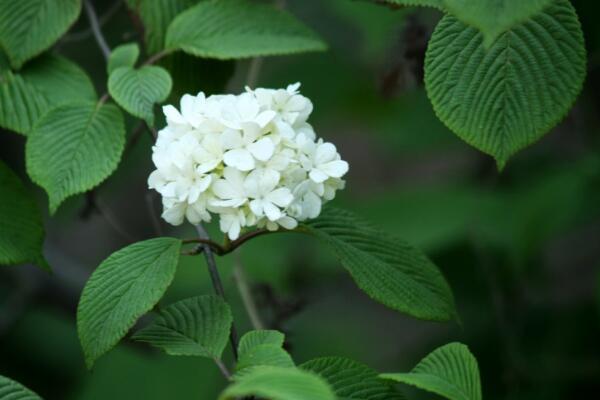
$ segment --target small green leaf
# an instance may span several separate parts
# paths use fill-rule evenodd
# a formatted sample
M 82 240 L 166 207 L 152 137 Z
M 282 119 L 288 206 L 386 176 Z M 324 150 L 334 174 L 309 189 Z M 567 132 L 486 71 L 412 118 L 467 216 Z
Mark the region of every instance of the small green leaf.
M 365 365 L 349 359 L 341 357 L 324 357 L 308 361 L 300 366 L 301 369 L 311 371 L 318 374 L 326 380 L 332 387 L 338 399 L 349 400 L 403 400 L 404 398 L 390 383 L 378 377 L 378 373 L 371 368 Z
M 164 48 L 166 31 L 172 20 L 179 14 L 186 9 L 199 2 L 199 0 L 129 0 L 129 6 L 139 14 L 144 26 L 144 32 L 146 45 L 148 53 L 153 54 L 158 52 Z
M 28 173 L 32 180 L 45 189 L 49 196 L 50 213 L 54 213 L 63 200 L 70 196 L 90 190 L 109 176 L 117 167 L 124 147 L 125 135 L 123 116 L 118 108 L 110 104 L 98 104 L 91 102 L 65 104 L 51 110 L 40 119 L 32 131 L 26 145 L 26 161 Z
M 12 380 L 6 377 L 0 375 L 0 400 L 42 400 L 38 395 L 29 389 L 25 387 L 19 383 Z
M 287 368 L 293 368 L 295 365 L 291 357 L 282 347 L 271 344 L 260 344 L 249 349 L 244 354 L 239 356 L 239 359 L 236 365 L 236 376 L 238 376 L 242 373 L 246 373 L 256 366 L 269 366 Z
M 0 126 L 12 131 L 27 135 L 39 118 L 51 108 L 70 102 L 81 100 L 95 100 L 96 94 L 92 82 L 84 71 L 74 63 L 62 57 L 50 55 L 43 55 L 28 63 L 24 67 L 19 73 L 14 73 L 9 70 L 0 71 Z
M 373 299 L 391 308 L 420 319 L 440 321 L 447 321 L 457 317 L 452 292 L 443 276 L 434 264 L 419 250 L 369 225 L 349 212 L 331 207 L 325 207 L 320 217 L 301 227 L 330 246 L 345 268 L 349 271 L 357 285 Z
M 180 49 L 187 53 L 201 57 L 223 59 L 235 59 L 259 56 L 280 55 L 311 51 L 321 51 L 326 49 L 325 43 L 311 30 L 290 14 L 272 6 L 243 0 L 207 0 L 185 11 L 175 18 L 167 30 L 166 47 L 170 49 Z
M 162 297 L 175 275 L 182 241 L 172 238 L 155 238 L 130 245 L 114 253 L 101 263 L 85 285 L 77 310 L 77 325 L 79 337 L 85 356 L 87 367 L 91 368 L 97 359 L 117 344 L 134 324 L 139 317 L 153 308 Z
M 403 383 L 437 394 L 451 400 L 482 400 L 480 379 L 477 361 L 465 345 L 458 343 L 451 343 L 435 350 L 426 357 L 409 373 L 392 373 L 379 375 L 381 378 Z
M 282 347 L 284 343 L 285 338 L 284 334 L 278 331 L 274 330 L 254 330 L 248 332 L 241 337 L 238 347 L 238 352 L 240 356 L 241 356 L 256 346 L 266 344 L 273 345 L 278 347 Z
M 138 43 L 128 43 L 119 46 L 114 49 L 111 53 L 109 58 L 107 67 L 107 71 L 109 75 L 116 69 L 120 67 L 133 67 L 139 58 L 140 50 Z
M 119 67 L 110 74 L 108 85 L 109 92 L 118 104 L 131 114 L 137 117 L 142 118 L 152 127 L 154 123 L 154 119 L 153 104 L 163 102 L 168 96 L 171 90 L 172 85 L 172 81 L 168 72 L 163 68 L 155 66 L 144 66 L 139 69 L 134 69 L 130 67 Z
M 436 114 L 447 126 L 466 142 L 495 157 L 501 167 L 515 153 L 538 140 L 564 117 L 571 107 L 582 87 L 586 72 L 586 55 L 581 28 L 573 7 L 567 0 L 558 0 L 534 17 L 502 34 L 488 50 L 484 47 L 482 34 L 451 16 L 444 17 L 436 28 L 428 47 L 425 65 L 425 84 Z
M 44 231 L 41 214 L 34 199 L 17 175 L 13 173 L 7 165 L 0 161 L 0 209 L 0 264 L 9 265 L 33 262 L 47 269 L 47 264 L 44 260 L 42 253 L 42 247 L 44 239 Z
M 335 396 L 331 388 L 322 378 L 315 374 L 295 368 L 267 367 L 256 367 L 251 369 L 246 373 L 236 378 L 233 384 L 226 388 L 219 398 L 221 400 L 232 400 L 240 397 L 253 396 L 271 400 L 335 400 Z
M 132 338 L 138 341 L 145 342 L 163 350 L 170 355 L 197 356 L 220 359 L 226 346 L 232 323 L 232 316 L 230 308 L 226 302 L 219 297 L 212 295 L 205 295 L 182 300 L 172 304 L 160 311 L 159 315 L 152 324 L 136 333 Z
M 241 373 L 246 373 L 251 367 L 262 366 L 287 367 L 290 368 L 295 366 L 291 356 L 283 349 L 284 335 L 280 332 L 272 330 L 258 330 L 248 332 L 242 337 L 238 346 L 239 359 L 236 365 L 236 377 Z
M 48 48 L 62 36 L 77 19 L 81 9 L 81 0 L 0 0 L 0 46 L 4 49 L 14 68 L 20 68 L 24 62 L 39 54 Z

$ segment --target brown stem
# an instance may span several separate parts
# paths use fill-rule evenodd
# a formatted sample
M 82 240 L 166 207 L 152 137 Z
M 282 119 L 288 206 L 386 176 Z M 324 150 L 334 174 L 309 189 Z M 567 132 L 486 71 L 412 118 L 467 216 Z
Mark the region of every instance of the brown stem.
M 172 53 L 172 50 L 168 49 L 165 49 L 153 55 L 144 62 L 143 65 L 149 65 L 153 64 L 157 62 L 161 59 Z
M 220 256 L 228 254 L 232 252 L 246 242 L 256 237 L 275 232 L 288 232 L 287 230 L 277 231 L 271 231 L 264 229 L 258 229 L 247 233 L 232 241 L 226 242 L 224 246 L 210 239 L 200 238 L 186 239 L 182 241 L 185 244 L 193 244 L 191 243 L 202 244 L 208 246 L 212 252 Z M 181 254 L 194 255 L 198 254 L 204 250 L 202 246 L 190 252 L 185 252 Z

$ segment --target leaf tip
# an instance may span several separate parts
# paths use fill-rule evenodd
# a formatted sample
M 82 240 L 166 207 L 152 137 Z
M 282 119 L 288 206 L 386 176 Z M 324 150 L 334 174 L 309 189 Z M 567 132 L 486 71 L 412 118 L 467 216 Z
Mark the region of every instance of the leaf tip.
M 496 165 L 499 173 L 503 172 L 507 162 L 507 159 L 501 158 L 496 158 Z

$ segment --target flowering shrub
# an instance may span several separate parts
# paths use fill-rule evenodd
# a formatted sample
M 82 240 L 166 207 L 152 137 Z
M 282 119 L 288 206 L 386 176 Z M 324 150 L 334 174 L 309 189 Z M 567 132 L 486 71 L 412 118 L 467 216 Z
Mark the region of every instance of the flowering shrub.
M 417 248 L 370 225 L 352 213 L 327 205 L 344 186 L 349 167 L 333 144 L 319 138 L 309 121 L 314 104 L 299 92 L 299 82 L 284 89 L 250 88 L 238 95 L 181 95 L 182 88 L 191 92 L 221 90 L 232 73 L 235 60 L 249 59 L 246 84 L 252 88 L 264 58 L 328 49 L 319 35 L 286 10 L 284 0 L 129 0 L 117 3 L 111 14 L 126 6 L 138 35 L 122 32 L 132 42 L 109 45 L 91 0 L 0 0 L 0 127 L 26 137 L 25 161 L 28 177 L 47 192 L 50 217 L 71 196 L 86 194 L 85 216 L 97 211 L 128 243 L 100 263 L 83 288 L 77 310 L 77 331 L 88 368 L 136 329 L 128 339 L 143 342 L 174 356 L 209 357 L 228 381 L 218 399 L 259 398 L 282 400 L 401 399 L 405 397 L 392 383 L 405 383 L 453 400 L 482 400 L 477 361 L 465 345 L 452 342 L 433 351 L 409 373 L 381 374 L 360 363 L 340 357 L 317 358 L 298 367 L 284 346 L 285 334 L 268 328 L 245 280 L 241 255 L 234 269 L 239 296 L 254 328 L 239 337 L 215 257 L 227 255 L 258 236 L 284 230 L 318 239 L 330 249 L 360 289 L 376 302 L 415 318 L 439 322 L 460 321 L 451 288 L 438 267 Z M 392 68 L 383 86 L 412 81 L 413 66 L 423 65 L 424 86 L 436 115 L 451 131 L 478 149 L 494 157 L 500 169 L 519 151 L 535 142 L 566 115 L 580 92 L 588 66 L 581 25 L 570 0 L 373 0 L 389 7 L 430 6 L 444 13 L 426 47 L 412 42 L 394 57 L 408 64 Z M 97 197 L 99 187 L 116 171 L 124 154 L 145 130 L 153 137 L 152 158 L 155 168 L 148 178 L 148 186 L 162 196 L 162 218 L 175 227 L 187 220 L 197 228 L 194 237 L 182 238 L 174 227 L 165 237 L 150 195 L 147 208 L 157 237 L 137 242 Z M 16 173 L 0 160 L 0 265 L 32 263 L 51 270 L 43 255 L 44 219 L 36 200 Z M 89 28 L 73 36 L 93 38 L 106 62 L 105 92 L 98 97 L 97 85 L 78 64 L 59 54 L 61 45 L 51 49 L 80 17 L 84 9 Z M 203 256 L 215 295 L 202 294 L 157 307 L 175 278 L 181 257 Z M 37 395 L 13 380 L 0 376 L 0 400 L 20 398 L 39 399 Z M 156 110 L 171 98 L 180 99 L 180 106 L 162 106 L 167 125 L 156 132 Z M 223 238 L 211 238 L 204 223 L 217 222 Z M 417 42 L 426 30 L 408 26 L 405 33 Z M 129 136 L 125 133 L 130 121 L 137 125 Z M 229 342 L 231 357 L 223 357 Z M 13 303 L 28 304 L 17 296 Z M 150 312 L 154 318 L 140 320 Z
M 276 231 L 279 227 L 294 229 L 300 221 L 315 218 L 320 214 L 323 203 L 333 199 L 337 190 L 344 187 L 343 177 L 348 170 L 348 163 L 342 160 L 334 145 L 318 138 L 308 120 L 313 108 L 312 102 L 298 92 L 298 83 L 283 89 L 249 89 L 239 95 L 215 95 L 207 97 L 201 92 L 197 96 L 183 95 L 179 111 L 172 104 L 162 108 L 168 125 L 159 132 L 152 158 L 157 169 L 148 178 L 148 186 L 161 194 L 164 210 L 162 217 L 171 224 L 178 225 L 186 219 L 193 224 L 211 220 L 211 213 L 218 214 L 221 230 L 234 240 L 239 237 L 242 228 L 256 226 Z

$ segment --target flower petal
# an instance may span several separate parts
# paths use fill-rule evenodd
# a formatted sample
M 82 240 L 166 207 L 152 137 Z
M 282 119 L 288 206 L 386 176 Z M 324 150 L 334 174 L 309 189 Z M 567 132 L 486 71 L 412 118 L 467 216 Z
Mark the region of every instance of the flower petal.
M 253 169 L 255 165 L 254 158 L 248 150 L 244 149 L 235 149 L 225 152 L 223 159 L 225 164 L 229 166 L 234 167 L 242 171 L 249 171 Z
M 316 183 L 321 183 L 325 181 L 329 176 L 320 170 L 315 168 L 314 168 L 310 171 L 309 175 L 310 179 Z
M 259 160 L 263 162 L 269 160 L 272 156 L 275 150 L 275 146 L 270 138 L 263 138 L 258 141 L 247 146 L 247 148 L 254 157 Z
M 268 195 L 264 198 L 268 201 L 273 203 L 278 206 L 283 208 L 288 206 L 295 199 L 291 192 L 288 188 L 279 188 L 267 194 Z
M 231 129 L 227 129 L 220 135 L 221 144 L 224 149 L 234 149 L 242 147 L 244 144 L 242 137 L 242 133 L 238 130 Z
M 270 221 L 275 221 L 282 217 L 282 215 L 281 210 L 272 203 L 264 200 L 263 205 L 263 210 L 265 214 Z
M 324 143 L 317 146 L 314 159 L 315 164 L 318 165 L 334 160 L 337 154 L 336 147 L 331 143 Z
M 331 177 L 337 178 L 341 177 L 347 173 L 349 169 L 349 165 L 346 161 L 340 160 L 336 160 L 320 165 L 320 169 L 325 173 Z
M 168 124 L 184 125 L 188 122 L 185 119 L 175 107 L 171 105 L 167 105 L 163 107 L 163 112 L 166 118 Z

